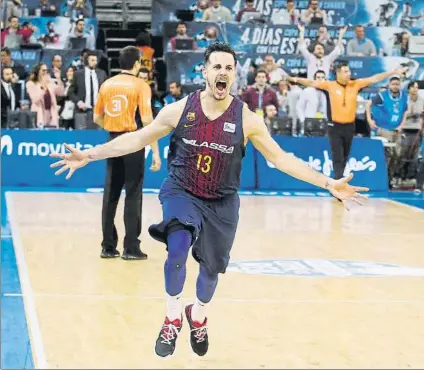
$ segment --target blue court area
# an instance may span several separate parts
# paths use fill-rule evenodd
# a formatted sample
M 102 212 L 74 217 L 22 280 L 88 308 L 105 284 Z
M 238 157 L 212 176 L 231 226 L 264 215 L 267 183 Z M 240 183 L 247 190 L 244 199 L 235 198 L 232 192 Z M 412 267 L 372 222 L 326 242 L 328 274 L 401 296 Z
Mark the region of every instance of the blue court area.
M 43 192 L 47 191 L 54 192 L 84 192 L 101 193 L 102 189 L 94 188 L 90 189 L 48 188 L 3 188 L 1 195 L 1 200 L 2 230 L 1 237 L 2 241 L 1 246 L 1 369 L 12 369 L 23 368 L 27 369 L 34 368 L 26 318 L 25 314 L 24 305 L 18 271 L 18 267 L 9 224 L 5 199 L 5 191 Z M 419 194 L 412 192 L 391 192 L 388 196 L 389 199 L 411 206 L 424 209 L 424 193 Z M 241 195 L 258 196 L 297 196 L 326 197 L 329 195 L 324 192 L 280 192 L 274 191 L 270 192 L 262 191 L 240 191 Z M 158 189 L 145 189 L 145 193 L 158 193 Z M 370 197 L 381 197 L 381 195 L 371 193 Z
M 1 218 L 2 222 L 1 235 L 1 369 L 29 369 L 34 368 L 25 312 L 14 247 L 8 220 L 4 191 L 1 191 Z

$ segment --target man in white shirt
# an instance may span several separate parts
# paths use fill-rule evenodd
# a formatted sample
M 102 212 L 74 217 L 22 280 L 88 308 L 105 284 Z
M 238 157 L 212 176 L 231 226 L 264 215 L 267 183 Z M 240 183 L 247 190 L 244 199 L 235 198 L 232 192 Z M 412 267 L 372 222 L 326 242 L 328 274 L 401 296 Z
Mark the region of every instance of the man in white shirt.
M 324 92 L 312 87 L 308 87 L 301 92 L 300 97 L 296 105 L 297 116 L 303 126 L 304 122 L 306 118 L 315 118 L 320 119 L 322 118 L 327 119 L 327 98 Z M 314 80 L 321 81 L 326 80 L 326 76 L 324 71 L 318 70 L 314 76 Z
M 217 22 L 231 22 L 232 20 L 231 11 L 226 7 L 221 5 L 221 1 L 219 0 L 213 0 L 212 2 L 212 6 L 205 10 L 202 20 L 204 21 Z
M 333 51 L 329 54 L 325 56 L 325 50 L 324 46 L 320 43 L 315 43 L 313 53 L 309 52 L 304 37 L 304 33 L 305 29 L 303 25 L 298 24 L 299 32 L 299 50 L 308 63 L 307 72 L 307 78 L 312 80 L 315 74 L 319 70 L 325 71 L 324 72 L 327 77 L 330 72 L 330 68 L 333 62 L 341 55 L 342 51 L 342 40 L 345 33 L 348 27 L 346 26 L 340 29 L 337 44 Z

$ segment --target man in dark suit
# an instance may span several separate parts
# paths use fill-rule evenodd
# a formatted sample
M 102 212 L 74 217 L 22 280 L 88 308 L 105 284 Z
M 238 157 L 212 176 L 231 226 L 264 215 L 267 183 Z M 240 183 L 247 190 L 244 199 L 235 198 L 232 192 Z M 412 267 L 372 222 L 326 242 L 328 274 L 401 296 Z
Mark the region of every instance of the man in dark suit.
M 1 62 L 2 68 L 9 67 L 11 67 L 13 71 L 14 76 L 14 82 L 17 82 L 17 80 L 25 80 L 28 76 L 28 74 L 23 65 L 15 62 L 12 58 L 11 56 L 11 52 L 9 48 L 6 47 L 1 50 Z
M 90 52 L 87 57 L 85 67 L 79 71 L 75 72 L 72 84 L 69 89 L 68 96 L 76 104 L 76 112 L 82 113 L 84 112 L 91 113 L 96 103 L 98 94 L 100 87 L 107 77 L 105 72 L 97 67 L 97 54 Z
M 20 90 L 18 85 L 13 83 L 13 69 L 10 67 L 3 67 L 1 74 L 1 124 L 2 128 L 7 127 L 7 116 L 9 111 L 15 111 L 19 107 L 20 97 Z

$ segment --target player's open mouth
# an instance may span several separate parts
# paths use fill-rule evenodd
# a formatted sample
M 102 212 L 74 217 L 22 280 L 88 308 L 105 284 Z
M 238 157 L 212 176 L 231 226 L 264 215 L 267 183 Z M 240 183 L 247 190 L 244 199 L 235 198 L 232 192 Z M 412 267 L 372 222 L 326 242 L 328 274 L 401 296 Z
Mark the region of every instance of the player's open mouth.
M 225 91 L 225 90 L 227 86 L 227 82 L 223 80 L 220 80 L 216 82 L 216 88 L 221 92 Z

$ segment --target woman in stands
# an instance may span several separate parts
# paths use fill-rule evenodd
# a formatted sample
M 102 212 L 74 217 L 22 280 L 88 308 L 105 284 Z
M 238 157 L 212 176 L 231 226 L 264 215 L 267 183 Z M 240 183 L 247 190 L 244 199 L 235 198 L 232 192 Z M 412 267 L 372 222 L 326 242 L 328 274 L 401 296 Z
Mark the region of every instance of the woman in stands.
M 31 111 L 37 113 L 37 127 L 49 126 L 58 127 L 59 125 L 59 108 L 57 102 L 56 96 L 62 96 L 64 93 L 64 86 L 60 76 L 56 76 L 57 84 L 55 84 L 51 78 L 46 64 L 41 63 L 36 65 L 33 69 L 26 85 L 26 89 L 31 101 Z

